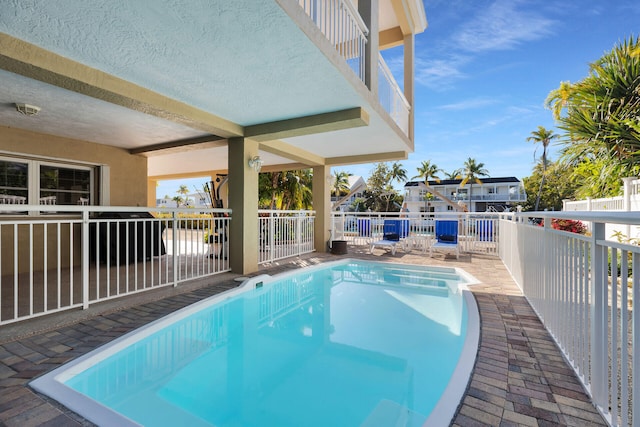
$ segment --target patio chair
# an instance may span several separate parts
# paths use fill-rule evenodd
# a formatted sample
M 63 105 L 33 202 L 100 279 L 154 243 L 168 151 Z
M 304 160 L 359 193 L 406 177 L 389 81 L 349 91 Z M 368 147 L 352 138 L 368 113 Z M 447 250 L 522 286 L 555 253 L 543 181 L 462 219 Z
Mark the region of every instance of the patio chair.
M 458 221 L 452 220 L 435 220 L 435 241 L 431 246 L 429 252 L 430 257 L 433 257 L 433 249 L 439 250 L 452 251 L 456 254 L 456 258 L 459 259 L 459 253 L 460 253 L 458 237 Z
M 400 239 L 398 233 L 384 233 L 382 240 L 374 241 L 370 242 L 370 253 L 372 253 L 375 247 L 380 247 L 384 249 L 390 249 L 392 255 L 395 255 L 397 249 L 397 245 L 400 243 Z

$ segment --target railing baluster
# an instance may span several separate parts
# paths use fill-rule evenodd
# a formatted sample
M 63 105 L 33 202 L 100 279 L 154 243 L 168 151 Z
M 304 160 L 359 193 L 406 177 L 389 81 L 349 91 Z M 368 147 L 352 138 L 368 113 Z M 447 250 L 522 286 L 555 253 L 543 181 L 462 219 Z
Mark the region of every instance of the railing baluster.
M 636 425 L 639 424 L 635 421 L 634 410 L 640 407 L 640 319 L 640 315 L 635 304 L 632 313 L 632 364 L 632 394 L 631 413 L 634 420 L 629 420 Z M 632 258 L 632 300 L 634 304 L 640 300 L 640 253 L 633 253 Z

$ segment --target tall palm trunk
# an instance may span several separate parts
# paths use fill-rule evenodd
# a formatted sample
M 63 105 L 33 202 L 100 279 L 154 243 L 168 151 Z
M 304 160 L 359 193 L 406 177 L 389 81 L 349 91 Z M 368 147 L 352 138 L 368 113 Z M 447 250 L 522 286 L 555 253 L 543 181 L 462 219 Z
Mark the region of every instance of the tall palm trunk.
M 545 180 L 545 169 L 547 168 L 544 168 L 537 196 L 535 206 L 535 211 L 538 211 L 540 199 L 541 199 L 541 194 Z

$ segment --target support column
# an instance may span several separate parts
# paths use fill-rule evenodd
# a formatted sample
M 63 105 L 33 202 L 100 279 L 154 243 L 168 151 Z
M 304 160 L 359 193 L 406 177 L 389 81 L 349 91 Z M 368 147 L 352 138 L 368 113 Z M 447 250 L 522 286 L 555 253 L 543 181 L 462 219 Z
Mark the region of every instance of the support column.
M 158 182 L 158 180 L 148 178 L 147 181 L 147 207 L 156 207 L 157 200 L 156 190 Z
M 410 106 L 408 129 L 408 136 L 410 141 L 414 142 L 414 89 L 415 67 L 415 43 L 414 34 L 409 34 L 404 37 L 404 94 Z
M 240 137 L 229 139 L 228 148 L 228 162 L 229 178 L 228 182 L 229 194 L 229 207 L 232 211 L 232 218 L 230 222 L 230 236 L 229 240 L 230 262 L 232 272 L 240 274 L 248 274 L 258 271 L 258 173 L 247 165 L 250 158 L 258 155 L 258 142 Z
M 378 96 L 378 66 L 379 44 L 379 7 L 378 0 L 370 0 L 368 1 L 362 1 L 358 2 L 358 11 L 369 31 L 365 48 L 365 84 L 377 100 Z
M 328 166 L 317 166 L 313 168 L 312 192 L 313 202 L 313 207 L 316 212 L 316 216 L 314 224 L 314 245 L 316 252 L 322 253 L 327 251 L 327 242 L 330 238 L 329 231 L 331 228 L 331 218 L 330 209 L 331 205 L 330 194 L 330 186 L 326 178 L 331 176 L 331 168 Z

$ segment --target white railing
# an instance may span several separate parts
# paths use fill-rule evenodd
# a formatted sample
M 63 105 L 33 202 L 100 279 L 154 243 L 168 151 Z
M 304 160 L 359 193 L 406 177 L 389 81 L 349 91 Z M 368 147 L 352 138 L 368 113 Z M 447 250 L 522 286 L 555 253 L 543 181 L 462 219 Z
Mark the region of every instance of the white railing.
M 404 133 L 408 135 L 409 127 L 410 105 L 396 81 L 383 58 L 382 55 L 379 55 L 378 62 L 378 85 L 379 99 L 381 104 Z
M 606 239 L 605 230 L 608 224 L 640 225 L 640 218 L 636 213 L 554 212 L 504 215 L 499 226 L 500 256 L 528 300 L 554 338 L 590 394 L 594 402 L 610 425 L 619 426 L 639 425 L 633 417 L 634 408 L 640 408 L 640 350 L 637 345 L 640 334 L 640 316 L 633 308 L 633 301 L 640 299 L 640 246 L 620 243 Z M 591 236 L 553 229 L 552 218 L 576 220 L 591 224 Z M 544 220 L 544 226 L 537 225 L 540 219 L 532 219 L 531 214 Z
M 472 201 L 486 201 L 505 202 L 522 201 L 526 201 L 525 195 L 519 194 L 493 194 L 477 195 L 473 194 L 471 198 Z M 439 197 L 435 196 L 430 200 L 425 200 L 424 196 L 405 196 L 404 200 L 410 202 L 426 202 L 424 201 L 437 202 L 442 201 Z M 456 201 L 469 201 L 469 198 L 466 196 L 451 196 L 449 200 Z
M 157 209 L 125 207 L 32 205 L 2 205 L 4 215 L 0 219 L 0 325 L 78 307 L 87 308 L 90 304 L 165 286 L 176 286 L 181 282 L 230 270 L 228 256 L 229 210 L 200 210 L 196 217 L 193 209 Z M 27 211 L 41 215 L 23 215 Z
M 393 212 L 379 213 L 345 212 L 332 212 L 332 219 L 331 230 L 332 240 L 345 240 L 349 245 L 362 246 L 368 246 L 371 242 L 382 238 L 386 228 L 394 227 L 400 230 L 399 237 L 402 243 L 406 243 L 406 248 L 425 250 L 434 242 L 434 228 L 436 220 L 458 220 L 458 238 L 462 252 L 480 252 L 494 254 L 498 254 L 498 224 L 499 214 L 490 212 L 476 213 L 457 213 L 453 212 L 423 213 L 410 212 L 406 213 Z
M 325 36 L 347 62 L 361 80 L 365 81 L 365 47 L 367 42 L 368 30 L 362 19 L 350 0 L 298 0 L 299 4 Z
M 624 211 L 624 196 L 618 196 L 618 197 L 594 199 L 590 199 L 579 201 L 564 201 L 563 211 Z
M 622 178 L 623 184 L 623 195 L 614 197 L 594 199 L 588 198 L 584 200 L 577 201 L 563 200 L 563 211 L 640 211 L 640 179 L 636 179 L 632 177 Z
M 259 232 L 258 251 L 258 263 L 262 264 L 289 257 L 297 256 L 314 251 L 314 231 L 315 211 L 309 211 L 259 210 L 258 226 Z

